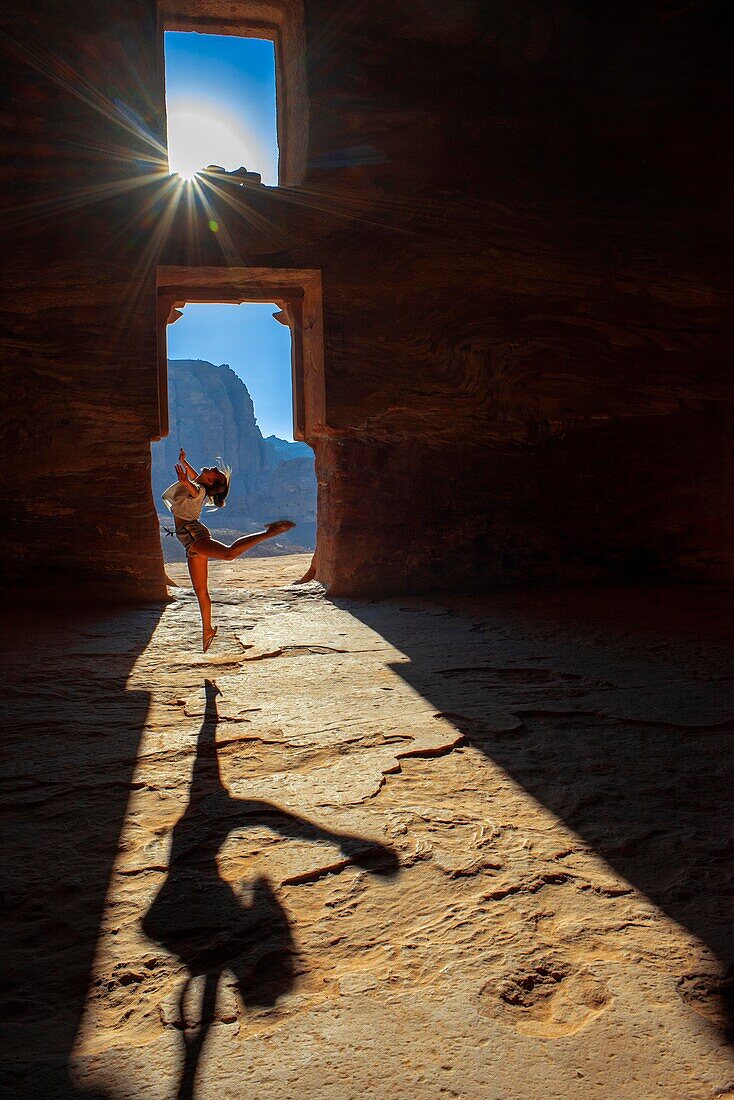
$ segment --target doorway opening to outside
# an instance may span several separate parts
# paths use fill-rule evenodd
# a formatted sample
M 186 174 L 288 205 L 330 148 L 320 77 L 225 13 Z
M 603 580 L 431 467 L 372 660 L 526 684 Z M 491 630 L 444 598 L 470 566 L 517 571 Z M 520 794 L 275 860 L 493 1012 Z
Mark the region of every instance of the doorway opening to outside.
M 159 519 L 162 554 L 170 577 L 178 583 L 185 583 L 185 551 L 175 534 L 162 494 L 176 479 L 181 448 L 195 471 L 214 466 L 231 468 L 230 490 L 224 508 L 213 507 L 200 516 L 214 539 L 228 545 L 278 519 L 292 520 L 297 526 L 248 550 L 244 557 L 217 566 L 223 584 L 250 584 L 250 573 L 297 580 L 310 570 L 317 543 L 318 492 L 312 445 L 324 425 L 323 358 L 320 272 L 269 269 L 158 268 L 160 433 L 152 449 L 153 492 Z M 275 570 L 248 564 L 263 557 L 282 559 Z

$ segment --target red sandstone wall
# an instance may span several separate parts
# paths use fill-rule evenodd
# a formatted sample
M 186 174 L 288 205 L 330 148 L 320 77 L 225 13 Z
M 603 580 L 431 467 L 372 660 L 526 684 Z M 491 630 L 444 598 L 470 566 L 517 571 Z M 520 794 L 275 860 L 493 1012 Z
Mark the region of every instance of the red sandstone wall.
M 311 135 L 306 197 L 253 197 L 243 204 L 269 220 L 278 233 L 262 233 L 221 207 L 234 261 L 323 269 L 329 434 L 315 441 L 321 487 L 319 575 L 336 592 L 374 592 L 488 581 L 588 580 L 608 576 L 731 577 L 732 567 L 731 313 L 729 266 L 731 160 L 723 121 L 732 100 L 719 41 L 721 16 L 715 4 L 677 13 L 657 3 L 598 13 L 587 5 L 398 3 L 348 9 L 310 2 L 307 6 Z M 169 241 L 170 263 L 192 262 L 183 227 Z M 199 250 L 213 264 L 221 244 L 202 231 Z
M 159 262 L 314 267 L 323 271 L 328 432 L 313 441 L 321 485 L 318 575 L 336 592 L 381 592 L 489 582 L 667 575 L 712 578 L 732 577 L 731 297 L 731 99 L 722 5 L 651 2 L 632 5 L 415 0 L 355 5 L 308 1 L 305 8 L 310 109 L 309 169 L 302 191 L 237 193 L 242 213 L 215 201 L 221 232 L 211 235 L 202 216 L 192 227 L 182 207 L 161 248 Z M 136 217 L 144 197 L 134 194 L 100 210 L 53 221 L 58 269 L 48 277 L 49 235 L 33 237 L 22 267 L 31 286 L 42 268 L 44 280 L 11 315 L 12 382 L 26 381 L 26 483 L 37 487 L 48 469 L 38 458 L 38 440 L 52 422 L 54 376 L 64 365 L 74 395 L 72 423 L 51 433 L 65 475 L 36 498 L 66 512 L 53 520 L 58 537 L 48 568 L 79 576 L 102 574 L 113 591 L 136 591 L 140 580 L 126 572 L 125 535 L 142 547 L 146 592 L 159 582 L 151 507 L 130 508 L 127 486 L 145 494 L 145 440 L 154 412 L 152 293 L 142 282 L 134 311 L 123 281 L 144 264 L 146 236 L 99 232 Z M 130 35 L 141 79 L 135 108 L 155 122 L 161 103 L 155 68 L 155 36 L 149 9 L 123 5 L 113 10 Z M 77 29 L 62 45 L 70 55 L 93 39 L 92 85 L 106 87 L 126 78 L 114 40 Z M 65 100 L 39 73 L 21 70 L 43 107 L 33 106 L 54 142 Z M 33 510 L 18 527 L 18 572 L 37 561 L 47 519 Z M 118 538 L 106 557 L 100 507 L 112 494 Z M 81 521 L 95 549 L 87 557 L 69 545 L 66 532 Z M 48 334 L 17 335 L 17 317 L 51 324 Z M 83 169 L 102 179 L 119 169 L 98 156 Z M 123 337 L 110 347 L 120 304 L 129 306 Z M 86 507 L 79 505 L 78 472 L 88 473 Z M 149 210 L 151 235 L 163 210 Z M 80 180 L 70 167 L 64 187 Z M 78 396 L 92 378 L 91 399 Z
M 40 2 L 4 10 L 2 43 L 10 93 L 2 118 L 5 125 L 0 180 L 3 188 L 5 261 L 0 272 L 0 361 L 3 397 L 2 436 L 7 449 L 3 467 L 13 488 L 5 544 L 5 573 L 18 598 L 27 599 L 51 589 L 56 595 L 108 599 L 166 596 L 150 486 L 150 440 L 159 423 L 156 378 L 154 217 L 144 209 L 145 189 L 131 188 L 149 169 L 153 147 L 137 131 L 161 130 L 155 7 L 146 0 L 122 0 L 113 4 L 76 0 L 71 6 Z

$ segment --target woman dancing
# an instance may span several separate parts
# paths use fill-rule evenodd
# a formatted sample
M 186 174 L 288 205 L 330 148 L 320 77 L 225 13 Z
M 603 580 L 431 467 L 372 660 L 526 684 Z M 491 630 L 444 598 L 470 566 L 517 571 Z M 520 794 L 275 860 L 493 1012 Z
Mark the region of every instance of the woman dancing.
M 208 589 L 208 559 L 230 561 L 259 543 L 293 528 L 295 524 L 285 519 L 267 524 L 264 530 L 239 538 L 229 546 L 212 539 L 210 531 L 199 519 L 204 504 L 208 501 L 217 508 L 223 507 L 229 491 L 231 470 L 221 470 L 216 467 L 205 468 L 199 473 L 188 463 L 184 449 L 181 449 L 176 471 L 179 480 L 164 491 L 162 498 L 174 516 L 176 535 L 186 550 L 188 568 L 201 613 L 203 632 L 203 652 L 207 652 L 217 632 L 211 621 L 211 600 Z

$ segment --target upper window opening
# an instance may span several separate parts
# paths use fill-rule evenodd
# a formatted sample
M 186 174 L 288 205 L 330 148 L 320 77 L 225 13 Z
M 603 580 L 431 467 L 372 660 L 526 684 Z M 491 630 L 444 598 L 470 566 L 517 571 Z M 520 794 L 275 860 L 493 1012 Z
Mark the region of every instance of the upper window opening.
M 263 184 L 274 186 L 279 182 L 275 53 L 273 41 L 247 37 L 170 31 L 165 34 L 166 89 L 169 165 L 171 171 L 188 180 L 212 164 L 230 172 L 242 168 L 260 175 Z

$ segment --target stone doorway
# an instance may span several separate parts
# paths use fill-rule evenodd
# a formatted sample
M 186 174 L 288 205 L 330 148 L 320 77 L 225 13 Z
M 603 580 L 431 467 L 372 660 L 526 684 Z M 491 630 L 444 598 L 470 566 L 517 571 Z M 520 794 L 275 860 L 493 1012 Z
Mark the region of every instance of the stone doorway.
M 185 305 L 195 303 L 239 305 L 246 303 L 271 304 L 277 311 L 273 316 L 290 330 L 291 364 L 291 388 L 293 404 L 293 437 L 296 442 L 305 443 L 316 453 L 316 441 L 325 428 L 325 412 L 321 283 L 320 272 L 307 270 L 160 267 L 158 271 L 158 369 L 159 423 L 155 441 L 169 437 L 170 430 L 167 326 L 179 318 Z M 293 542 L 293 567 L 300 576 L 312 572 L 311 551 L 315 557 L 318 547 L 318 494 L 317 490 L 315 533 L 305 520 L 301 524 L 303 534 L 310 536 L 303 545 Z M 229 564 L 220 568 L 228 573 L 225 583 L 238 583 Z M 234 540 L 224 535 L 214 535 L 227 543 Z M 284 514 L 288 510 L 287 501 L 283 499 Z

